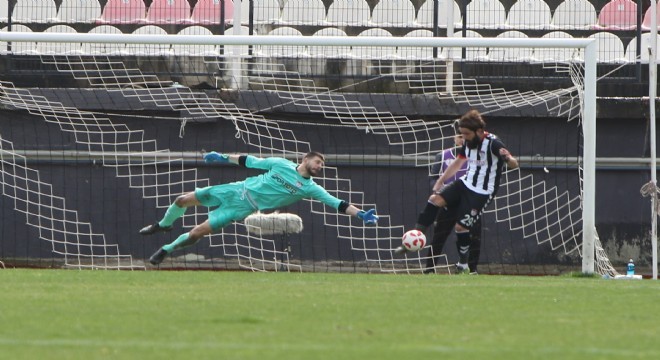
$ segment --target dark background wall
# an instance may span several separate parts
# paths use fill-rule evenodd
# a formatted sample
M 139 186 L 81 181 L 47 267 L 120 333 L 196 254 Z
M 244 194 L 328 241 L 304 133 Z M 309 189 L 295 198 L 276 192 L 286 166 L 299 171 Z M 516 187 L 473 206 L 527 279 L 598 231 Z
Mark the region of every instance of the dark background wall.
M 90 222 L 94 231 L 104 234 L 108 243 L 119 243 L 120 252 L 146 259 L 158 246 L 175 239 L 182 229 L 178 223 L 172 233 L 145 238 L 138 235 L 137 230 L 161 217 L 165 209 L 157 209 L 154 199 L 144 199 L 141 190 L 130 188 L 127 178 L 117 177 L 114 168 L 102 166 L 85 157 L 63 161 L 41 157 L 28 159 L 27 166 L 39 171 L 40 180 L 53 185 L 53 194 L 66 198 L 67 207 L 78 211 L 81 221 Z M 348 161 L 327 162 L 329 166 L 337 166 L 340 177 L 351 180 L 351 189 L 364 192 L 366 203 L 377 203 L 379 213 L 392 216 L 391 223 L 411 227 L 428 195 L 427 166 L 407 166 L 394 158 L 401 153 L 396 147 L 387 145 L 383 137 L 344 127 L 313 127 L 314 117 L 308 117 L 305 123 L 281 125 L 295 132 L 298 141 L 310 141 L 314 149 L 329 154 L 354 154 L 357 160 L 363 154 L 377 154 L 384 160 L 374 163 Z M 597 171 L 597 224 L 600 238 L 613 262 L 621 262 L 632 255 L 643 265 L 650 259 L 650 201 L 639 194 L 640 187 L 651 179 L 645 166 L 600 164 Z M 489 130 L 502 138 L 515 155 L 531 157 L 542 152 L 547 164 L 576 153 L 578 145 L 578 124 L 555 118 L 492 117 L 488 119 Z M 225 152 L 255 152 L 235 137 L 236 131 L 231 121 L 186 124 L 185 137 L 179 138 L 180 122 L 152 117 L 129 117 L 114 119 L 134 130 L 143 129 L 146 139 L 155 139 L 161 148 L 168 148 L 174 152 L 213 150 Z M 562 249 L 552 250 L 549 244 L 538 245 L 524 239 L 520 231 L 509 231 L 507 225 L 496 223 L 491 213 L 485 217 L 483 262 L 521 264 L 580 264 L 575 254 L 566 255 Z M 323 217 L 311 213 L 309 202 L 301 202 L 282 210 L 300 215 L 304 223 L 304 232 L 290 237 L 293 258 L 318 261 L 319 265 L 332 260 L 361 261 L 365 258 L 359 251 L 352 251 L 349 241 L 338 239 L 336 229 L 323 225 Z M 85 150 L 76 144 L 70 133 L 63 132 L 55 125 L 21 111 L 0 110 L 0 137 L 13 143 L 15 150 Z M 0 201 L 0 258 L 24 257 L 37 258 L 46 263 L 53 256 L 49 243 L 39 239 L 36 229 L 26 224 L 26 216 L 15 210 L 13 201 L 4 195 Z M 598 157 L 635 159 L 648 156 L 647 123 L 644 119 L 603 118 L 598 120 Z M 242 179 L 260 172 L 232 166 L 207 166 L 200 162 L 189 166 L 197 167 L 199 178 L 209 177 L 212 183 L 223 183 Z M 578 197 L 576 169 L 569 166 L 564 168 L 554 166 L 551 170 L 556 187 Z M 523 164 L 523 171 L 540 179 L 550 179 L 541 162 Z M 210 257 L 221 257 L 222 251 L 204 241 L 191 251 Z M 451 243 L 445 248 L 451 259 L 456 255 Z

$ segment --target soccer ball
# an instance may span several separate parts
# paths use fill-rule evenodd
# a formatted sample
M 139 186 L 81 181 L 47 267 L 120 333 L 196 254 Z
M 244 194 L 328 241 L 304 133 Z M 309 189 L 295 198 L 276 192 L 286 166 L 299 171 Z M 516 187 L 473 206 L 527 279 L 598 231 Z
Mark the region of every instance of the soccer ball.
M 423 248 L 426 244 L 426 237 L 424 233 L 419 230 L 410 230 L 403 234 L 402 241 L 402 245 L 409 251 L 418 251 Z

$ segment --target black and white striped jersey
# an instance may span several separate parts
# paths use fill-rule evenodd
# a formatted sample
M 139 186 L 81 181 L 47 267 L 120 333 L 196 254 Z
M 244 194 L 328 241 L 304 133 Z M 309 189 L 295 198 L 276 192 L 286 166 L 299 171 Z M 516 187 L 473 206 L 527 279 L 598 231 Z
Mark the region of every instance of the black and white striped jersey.
M 459 156 L 467 159 L 468 166 L 467 173 L 460 178 L 468 188 L 473 191 L 480 194 L 490 195 L 494 194 L 499 186 L 502 169 L 505 163 L 504 159 L 500 156 L 499 152 L 504 146 L 501 140 L 493 134 L 486 132 L 485 135 L 477 149 L 470 149 L 467 145 L 467 141 L 463 146 L 458 155 Z

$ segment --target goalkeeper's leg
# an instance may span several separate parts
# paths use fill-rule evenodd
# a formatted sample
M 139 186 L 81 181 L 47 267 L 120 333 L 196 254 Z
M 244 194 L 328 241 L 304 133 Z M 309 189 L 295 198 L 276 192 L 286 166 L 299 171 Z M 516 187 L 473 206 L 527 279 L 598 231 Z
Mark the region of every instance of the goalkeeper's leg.
M 163 218 L 159 222 L 146 226 L 139 231 L 140 234 L 145 235 L 150 235 L 160 231 L 170 231 L 174 222 L 179 218 L 184 215 L 187 208 L 191 206 L 196 206 L 201 204 L 196 197 L 195 192 L 191 192 L 180 196 L 174 201 L 167 210 Z
M 150 261 L 153 265 L 161 264 L 164 258 L 174 251 L 180 249 L 193 245 L 199 241 L 203 237 L 214 232 L 218 232 L 224 227 L 228 225 L 233 221 L 239 221 L 245 219 L 253 210 L 248 203 L 241 201 L 231 204 L 234 206 L 219 207 L 209 213 L 209 219 L 201 224 L 194 227 L 189 233 L 185 233 L 181 235 L 173 242 L 164 246 L 151 256 Z
M 202 224 L 198 225 L 189 232 L 182 234 L 175 240 L 172 243 L 165 245 L 152 255 L 149 260 L 152 265 L 159 265 L 165 258 L 167 256 L 175 250 L 181 249 L 195 244 L 203 237 L 211 233 L 212 228 L 208 219 Z

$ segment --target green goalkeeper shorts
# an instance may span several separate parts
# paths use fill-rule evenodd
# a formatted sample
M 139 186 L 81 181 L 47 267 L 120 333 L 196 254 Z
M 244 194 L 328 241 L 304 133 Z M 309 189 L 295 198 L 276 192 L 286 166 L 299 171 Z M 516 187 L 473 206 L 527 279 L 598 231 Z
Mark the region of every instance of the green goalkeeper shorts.
M 209 222 L 213 232 L 217 232 L 234 221 L 241 221 L 257 210 L 256 206 L 252 203 L 242 182 L 234 182 L 234 183 L 218 185 L 195 189 L 195 195 L 198 201 L 203 205 L 209 207 L 218 207 L 209 212 L 208 216 Z

